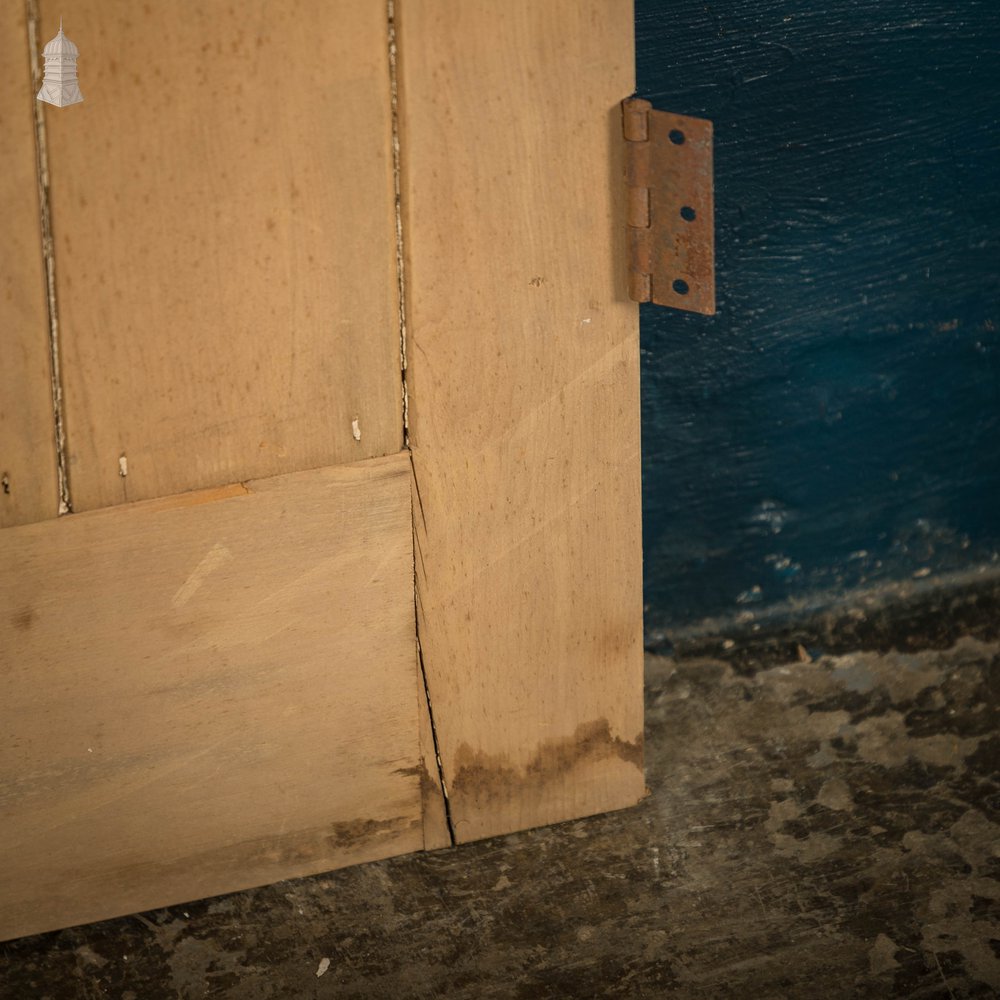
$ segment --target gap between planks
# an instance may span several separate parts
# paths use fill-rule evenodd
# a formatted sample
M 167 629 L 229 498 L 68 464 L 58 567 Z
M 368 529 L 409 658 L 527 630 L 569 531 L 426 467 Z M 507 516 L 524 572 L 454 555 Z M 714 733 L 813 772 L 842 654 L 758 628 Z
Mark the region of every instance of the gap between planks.
M 27 35 L 31 75 L 35 130 L 36 168 L 39 202 L 41 247 L 44 263 L 49 331 L 49 348 L 54 432 L 57 466 L 58 516 L 73 512 L 67 463 L 62 384 L 60 366 L 58 307 L 56 290 L 54 248 L 50 206 L 47 146 L 44 110 L 34 95 L 40 87 L 42 77 L 38 54 L 38 28 L 40 21 L 37 0 L 25 0 Z
M 399 129 L 397 61 L 397 39 L 395 23 L 395 0 L 387 0 L 386 14 L 387 20 L 387 42 L 391 113 L 391 140 L 393 171 L 398 308 L 403 432 L 403 448 L 409 447 L 407 367 L 407 337 L 404 254 L 401 191 L 401 159 Z
M 407 330 L 405 264 L 402 208 L 401 153 L 399 115 L 397 60 L 398 54 L 394 0 L 386 0 L 387 42 L 391 110 L 391 146 L 392 150 L 398 307 L 403 433 L 403 447 L 409 453 L 413 488 L 418 508 L 422 517 L 423 511 L 412 453 L 409 447 L 409 424 L 407 366 Z M 430 725 L 434 755 L 443 802 L 446 825 L 451 846 L 457 845 L 428 679 L 420 639 L 416 560 L 419 550 L 419 537 L 416 529 L 414 508 L 413 513 L 414 575 L 413 581 L 414 601 L 414 623 L 418 666 Z

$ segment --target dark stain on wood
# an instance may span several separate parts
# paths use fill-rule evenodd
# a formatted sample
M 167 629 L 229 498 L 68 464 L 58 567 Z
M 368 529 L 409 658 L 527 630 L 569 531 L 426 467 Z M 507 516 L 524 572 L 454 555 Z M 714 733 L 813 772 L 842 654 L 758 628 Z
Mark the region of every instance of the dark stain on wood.
M 419 819 L 403 816 L 386 819 L 360 819 L 331 824 L 327 831 L 325 839 L 329 846 L 338 850 L 354 849 L 360 846 L 376 840 L 390 837 L 419 823 Z
M 139 867 L 122 869 L 126 884 L 133 875 L 140 881 L 144 879 L 143 872 L 155 869 L 168 873 L 180 868 L 198 869 L 210 877 L 217 871 L 223 874 L 231 872 L 234 858 L 239 858 L 245 870 L 254 870 L 260 868 L 315 865 L 327 862 L 331 865 L 346 863 L 351 855 L 358 853 L 373 841 L 387 839 L 411 829 L 420 823 L 419 817 L 396 816 L 384 819 L 361 818 L 279 835 L 267 836 L 222 848 L 215 848 L 161 864 L 146 861 Z M 342 853 L 349 856 L 341 860 L 337 855 Z
M 15 613 L 11 617 L 11 621 L 14 628 L 19 631 L 29 631 L 32 627 L 36 618 L 36 613 L 32 608 L 26 607 Z
M 328 824 L 307 829 L 263 836 L 223 846 L 155 859 L 149 857 L 139 861 L 117 861 L 81 868 L 75 877 L 64 884 L 65 895 L 48 901 L 42 907 L 33 901 L 28 908 L 22 901 L 7 907 L 0 925 L 5 933 L 8 926 L 21 928 L 23 933 L 40 933 L 71 923 L 83 923 L 107 917 L 109 893 L 114 895 L 121 912 L 136 912 L 146 907 L 150 898 L 195 896 L 194 887 L 207 897 L 218 893 L 221 885 L 231 886 L 236 864 L 247 886 L 264 884 L 290 877 L 290 873 L 306 874 L 371 860 L 389 853 L 418 849 L 421 841 L 414 834 L 422 828 L 422 817 L 401 815 L 382 819 L 366 818 Z M 123 848 L 125 857 L 131 857 L 125 844 Z M 0 985 L 0 996 L 7 996 Z
M 430 799 L 437 800 L 441 795 L 440 787 L 430 773 L 426 765 L 426 761 L 422 760 L 419 765 L 396 769 L 392 773 L 407 776 L 416 776 L 419 780 L 422 801 L 425 809 Z
M 643 735 L 639 734 L 634 740 L 628 741 L 612 734 L 608 720 L 602 718 L 578 725 L 572 736 L 544 742 L 526 765 L 516 766 L 503 757 L 486 754 L 463 743 L 456 753 L 454 779 L 449 782 L 449 791 L 455 802 L 465 799 L 464 808 L 470 808 L 469 799 L 479 806 L 524 795 L 528 791 L 541 792 L 550 785 L 562 783 L 570 772 L 584 764 L 618 758 L 642 770 L 643 764 Z

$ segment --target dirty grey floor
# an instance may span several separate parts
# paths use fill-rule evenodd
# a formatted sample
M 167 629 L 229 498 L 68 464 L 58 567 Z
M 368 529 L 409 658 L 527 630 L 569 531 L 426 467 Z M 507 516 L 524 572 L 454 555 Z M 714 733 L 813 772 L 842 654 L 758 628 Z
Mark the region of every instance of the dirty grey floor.
M 321 998 L 721 998 L 959 998 L 1000 996 L 1000 738 L 997 731 L 1000 644 L 965 636 L 945 650 L 820 655 L 801 646 L 792 662 L 753 662 L 752 658 L 647 659 L 648 798 L 639 808 L 438 853 L 397 859 L 211 900 L 0 945 L 0 997 L 24 1000 L 113 997 L 122 1000 Z

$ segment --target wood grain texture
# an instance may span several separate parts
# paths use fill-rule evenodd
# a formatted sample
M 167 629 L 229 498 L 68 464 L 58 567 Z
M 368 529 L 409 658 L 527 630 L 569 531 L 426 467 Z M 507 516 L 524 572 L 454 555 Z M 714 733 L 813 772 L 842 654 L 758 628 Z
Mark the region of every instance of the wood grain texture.
M 42 0 L 42 36 L 51 38 L 62 16 L 67 33 L 81 50 L 78 66 L 84 103 L 68 109 L 46 109 L 65 366 L 66 411 L 74 510 L 80 510 L 397 452 L 402 442 L 389 87 L 384 0 L 289 0 L 278 12 L 267 2 L 138 5 L 126 0 Z M 120 455 L 127 456 L 128 477 L 119 476 Z M 360 442 L 352 434 L 352 420 L 359 420 Z
M 152 501 L 0 531 L 0 714 L 0 938 L 42 931 L 419 849 L 423 844 L 408 457 L 400 456 L 257 481 L 234 494 L 171 507 Z
M 623 149 L 620 102 L 633 88 L 632 8 L 630 2 L 491 0 L 457 4 L 400 0 L 398 10 L 404 222 L 408 306 L 410 439 L 415 471 L 418 613 L 421 642 L 456 838 L 463 841 L 628 805 L 643 795 L 640 499 L 637 307 L 627 301 L 625 285 Z
M 48 319 L 42 255 L 36 169 L 32 88 L 24 3 L 4 3 L 0 9 L 0 213 L 4 238 L 0 242 L 0 528 L 55 517 L 58 510 L 54 424 L 48 348 Z

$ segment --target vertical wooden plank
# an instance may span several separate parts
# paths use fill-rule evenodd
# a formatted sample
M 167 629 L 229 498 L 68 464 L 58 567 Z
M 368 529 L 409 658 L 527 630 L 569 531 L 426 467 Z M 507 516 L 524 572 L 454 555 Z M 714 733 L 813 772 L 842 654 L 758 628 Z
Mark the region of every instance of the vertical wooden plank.
M 48 347 L 48 323 L 42 257 L 36 168 L 32 87 L 24 3 L 12 2 L 0 6 L 0 213 L 4 235 L 0 243 L 0 528 L 55 517 L 58 510 L 54 425 Z
M 396 452 L 403 446 L 385 0 L 310 0 L 139 4 L 128 0 L 41 0 L 43 40 L 53 36 L 62 16 L 66 33 L 78 46 L 82 104 L 47 111 L 73 506 L 79 510 Z M 127 477 L 120 476 L 120 456 L 126 456 Z
M 632 6 L 628 0 L 480 0 L 460 4 L 399 0 L 401 129 L 408 316 L 410 436 L 415 474 L 419 630 L 456 838 L 462 841 L 632 804 L 643 795 L 638 315 L 625 293 L 624 194 L 620 101 L 633 90 Z

